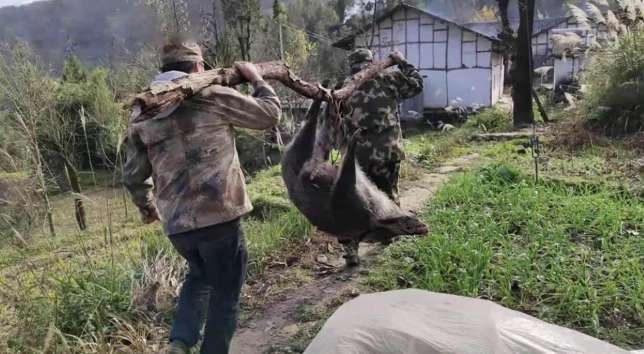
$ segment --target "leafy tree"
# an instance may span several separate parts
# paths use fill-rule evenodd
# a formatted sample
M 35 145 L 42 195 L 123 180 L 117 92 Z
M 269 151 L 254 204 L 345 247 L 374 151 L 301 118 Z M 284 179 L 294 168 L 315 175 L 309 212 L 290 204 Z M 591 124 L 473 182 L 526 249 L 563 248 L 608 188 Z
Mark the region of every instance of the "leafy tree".
M 64 64 L 62 78 L 63 82 L 75 83 L 79 83 L 87 80 L 87 72 L 76 55 L 69 55 Z
M 283 60 L 289 64 L 291 68 L 297 72 L 305 68 L 312 51 L 315 47 L 314 43 L 310 41 L 305 31 L 299 29 L 290 23 L 290 17 L 287 9 L 280 0 L 275 0 L 273 8 L 273 14 L 272 19 L 267 19 L 264 24 L 261 38 L 259 40 L 255 49 L 255 56 L 260 60 L 274 60 L 279 58 L 283 55 Z M 281 44 L 279 37 L 280 32 L 282 37 Z
M 339 24 L 340 23 L 344 23 L 347 13 L 348 9 L 349 9 L 353 6 L 354 0 L 336 0 L 333 5 L 334 10 L 337 16 Z
M 335 10 L 330 6 L 331 0 L 320 1 L 308 0 L 294 0 L 289 3 L 288 10 L 289 24 L 303 33 L 313 45 L 307 64 L 303 69 L 301 73 L 305 78 L 315 79 L 321 81 L 327 78 L 335 78 L 339 79 L 346 75 L 346 67 L 343 62 L 346 54 L 343 50 L 332 47 L 334 32 L 338 27 L 339 18 Z
M 274 0 L 272 10 L 272 15 L 274 20 L 278 20 L 280 21 L 284 19 L 285 19 L 286 13 L 286 8 L 282 2 L 282 1 L 278 0 Z
M 53 114 L 54 91 L 55 85 L 42 68 L 35 56 L 27 46 L 20 42 L 7 49 L 6 55 L 0 55 L 0 104 L 8 123 L 7 129 L 11 129 L 24 145 L 24 155 L 29 160 L 26 164 L 30 173 L 39 189 L 39 193 L 43 201 L 44 211 L 51 236 L 56 236 L 53 220 L 52 206 L 47 192 L 48 188 L 45 160 L 43 156 L 43 149 L 39 138 L 41 130 L 53 128 L 44 124 Z
M 161 31 L 167 34 L 172 33 L 186 33 L 190 31 L 191 23 L 186 0 L 140 0 L 147 6 L 155 10 L 160 21 Z
M 260 5 L 259 0 L 221 0 L 223 14 L 226 24 L 226 30 L 231 31 L 237 42 L 239 52 L 241 60 L 251 61 L 251 48 L 254 41 L 256 33 L 258 29 L 260 20 Z
M 88 71 L 73 54 L 67 58 L 60 80 L 50 77 L 27 47 L 23 45 L 17 45 L 6 59 L 0 62 L 0 88 L 5 98 L 0 104 L 3 109 L 8 113 L 12 128 L 27 145 L 25 155 L 31 157 L 29 167 L 37 178 L 45 197 L 51 186 L 48 182 L 50 176 L 62 191 L 73 191 L 75 196 L 75 214 L 80 229 L 87 228 L 82 200 L 79 173 L 80 169 L 114 168 L 116 152 L 125 122 L 123 109 L 115 100 L 114 94 L 107 80 L 109 71 L 98 68 Z M 51 210 L 47 199 L 45 199 L 46 209 Z M 50 210 L 47 219 L 51 219 Z

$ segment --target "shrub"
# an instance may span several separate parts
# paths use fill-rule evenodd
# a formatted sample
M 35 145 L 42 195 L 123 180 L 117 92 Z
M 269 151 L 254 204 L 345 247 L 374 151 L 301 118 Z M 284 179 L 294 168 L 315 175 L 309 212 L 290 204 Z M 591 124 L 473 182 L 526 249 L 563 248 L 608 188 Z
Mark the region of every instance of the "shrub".
M 74 271 L 55 279 L 56 304 L 55 311 L 56 325 L 63 333 L 81 337 L 93 336 L 99 334 L 103 334 L 111 328 L 112 315 L 125 313 L 130 305 L 130 280 L 126 272 L 114 269 L 84 270 L 75 269 Z
M 470 117 L 464 127 L 471 127 L 479 129 L 486 132 L 495 132 L 511 130 L 513 126 L 510 114 L 497 107 L 492 107 L 494 108 L 487 109 L 476 115 Z
M 271 147 L 266 144 L 265 136 L 265 132 L 261 131 L 255 131 L 247 129 L 236 129 L 235 132 L 236 145 L 241 165 L 245 172 L 251 175 L 267 167 L 268 163 L 266 157 L 266 149 Z
M 29 236 L 31 229 L 38 219 L 43 210 L 40 206 L 41 201 L 36 192 L 37 188 L 33 180 L 21 173 L 4 174 L 0 173 L 0 247 L 8 243 L 25 244 Z
M 586 72 L 583 76 L 582 82 L 587 85 L 584 112 L 591 127 L 598 128 L 611 135 L 620 135 L 639 131 L 644 129 L 644 79 L 644 31 L 641 30 L 625 34 L 615 45 L 607 48 L 590 59 Z

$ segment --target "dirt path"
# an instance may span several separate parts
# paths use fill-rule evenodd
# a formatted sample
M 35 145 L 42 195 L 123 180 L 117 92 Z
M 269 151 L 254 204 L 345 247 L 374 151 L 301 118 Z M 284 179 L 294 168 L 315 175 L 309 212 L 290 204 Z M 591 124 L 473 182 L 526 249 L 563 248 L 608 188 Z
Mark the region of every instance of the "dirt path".
M 242 323 L 233 340 L 231 354 L 261 354 L 270 351 L 274 353 L 287 353 L 291 351 L 278 349 L 287 348 L 300 329 L 303 321 L 300 313 L 304 307 L 310 307 L 327 302 L 331 299 L 354 296 L 357 292 L 356 288 L 370 263 L 373 263 L 382 248 L 374 245 L 361 245 L 360 252 L 363 267 L 354 269 L 346 269 L 342 267 L 343 261 L 336 256 L 325 255 L 328 264 L 337 267 L 337 271 L 312 281 L 305 285 L 298 287 L 284 295 L 279 299 L 264 306 Z M 417 211 L 421 210 L 452 174 L 473 166 L 479 159 L 479 154 L 471 154 L 449 161 L 432 173 L 426 172 L 406 184 L 401 194 L 401 203 L 405 209 Z

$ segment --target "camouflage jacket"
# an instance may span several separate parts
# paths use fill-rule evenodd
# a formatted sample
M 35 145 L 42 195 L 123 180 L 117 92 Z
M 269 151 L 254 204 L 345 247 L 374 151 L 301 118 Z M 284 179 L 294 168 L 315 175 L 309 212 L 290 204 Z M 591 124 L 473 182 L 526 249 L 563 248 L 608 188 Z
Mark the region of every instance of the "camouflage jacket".
M 343 110 L 348 113 L 347 118 L 344 122 L 344 132 L 345 140 L 343 146 L 357 129 L 362 129 L 363 133 L 358 142 L 356 152 L 358 161 L 364 165 L 366 160 L 375 161 L 399 161 L 404 159 L 398 102 L 405 99 L 411 98 L 421 93 L 423 89 L 423 79 L 416 68 L 407 62 L 398 66 L 400 70 L 390 69 L 380 74 L 373 80 L 368 81 L 357 89 L 350 99 L 346 101 Z
M 245 188 L 245 180 L 240 166 L 232 128 L 268 129 L 278 123 L 281 113 L 280 102 L 273 89 L 266 83 L 261 82 L 256 85 L 253 96 L 246 96 L 231 88 L 220 86 L 210 86 L 172 110 L 150 119 L 135 123 L 131 120 L 127 134 L 127 162 L 124 168 L 124 183 L 131 194 L 135 203 L 142 211 L 151 210 L 156 205 L 167 233 L 172 235 L 233 220 L 251 211 L 252 207 Z

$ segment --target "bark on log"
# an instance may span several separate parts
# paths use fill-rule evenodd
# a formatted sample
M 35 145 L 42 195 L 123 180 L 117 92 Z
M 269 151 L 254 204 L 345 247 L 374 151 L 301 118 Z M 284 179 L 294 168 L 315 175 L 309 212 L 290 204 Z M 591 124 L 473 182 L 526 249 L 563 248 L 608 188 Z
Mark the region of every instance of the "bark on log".
M 211 85 L 235 86 L 245 82 L 236 69 L 232 68 L 221 68 L 193 74 L 173 81 L 166 85 L 156 85 L 135 96 L 130 103 L 133 109 L 134 121 L 143 120 L 152 117 L 177 104 Z M 330 90 L 317 83 L 310 83 L 303 80 L 291 72 L 286 64 L 280 61 L 255 64 L 265 80 L 278 81 L 299 94 L 312 99 L 319 99 L 329 102 L 339 102 L 347 98 L 363 83 L 373 78 L 380 72 L 394 65 L 396 60 L 389 57 L 382 61 L 375 62 L 360 72 L 354 75 L 346 85 L 337 90 Z

